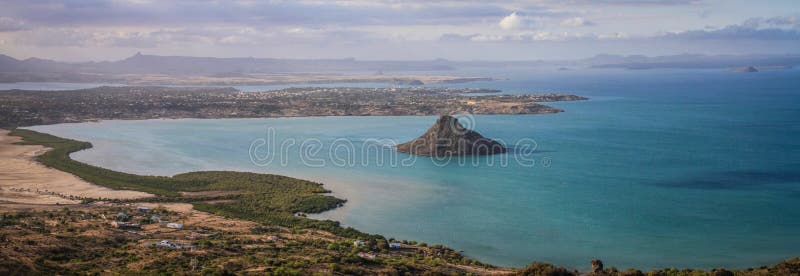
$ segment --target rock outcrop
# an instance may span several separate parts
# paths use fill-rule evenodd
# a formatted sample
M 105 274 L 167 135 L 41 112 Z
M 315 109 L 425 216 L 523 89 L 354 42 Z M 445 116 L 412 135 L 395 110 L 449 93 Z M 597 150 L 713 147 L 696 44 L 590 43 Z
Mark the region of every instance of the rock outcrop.
M 463 155 L 486 155 L 506 152 L 506 148 L 498 142 L 484 137 L 480 134 L 472 130 L 469 130 L 459 123 L 457 118 L 447 115 L 442 115 L 433 126 L 428 129 L 423 135 L 416 139 L 397 146 L 397 151 L 411 154 L 440 157 Z
M 742 67 L 734 68 L 733 70 L 734 72 L 747 73 L 752 73 L 759 72 L 759 71 L 756 67 L 752 66 L 744 66 L 746 67 Z

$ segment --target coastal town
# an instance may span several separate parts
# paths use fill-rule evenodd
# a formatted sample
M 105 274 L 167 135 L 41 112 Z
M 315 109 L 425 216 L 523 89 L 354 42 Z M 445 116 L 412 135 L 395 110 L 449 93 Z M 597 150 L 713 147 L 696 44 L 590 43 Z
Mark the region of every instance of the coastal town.
M 560 93 L 522 94 L 499 94 L 500 90 L 473 88 L 447 88 L 425 87 L 391 88 L 360 88 L 348 87 L 326 88 L 292 88 L 260 92 L 242 92 L 232 88 L 200 87 L 138 87 L 134 86 L 106 87 L 64 91 L 44 91 L 10 90 L 0 91 L 0 127 L 8 127 L 118 119 L 201 118 L 248 118 L 314 116 L 382 116 L 432 115 L 465 113 L 478 114 L 533 114 L 556 113 L 563 110 L 541 104 L 545 102 L 587 100 L 583 97 Z

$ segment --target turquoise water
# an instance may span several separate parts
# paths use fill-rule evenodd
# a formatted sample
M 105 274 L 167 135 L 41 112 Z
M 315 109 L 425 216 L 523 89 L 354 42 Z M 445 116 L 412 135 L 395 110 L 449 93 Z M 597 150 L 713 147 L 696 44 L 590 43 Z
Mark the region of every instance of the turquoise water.
M 656 71 L 592 71 L 540 74 L 521 72 L 497 73 L 510 81 L 480 82 L 479 86 L 500 88 L 511 93 L 567 92 L 590 97 L 591 101 L 552 103 L 567 111 L 560 114 L 475 116 L 474 129 L 489 137 L 498 138 L 510 146 L 528 137 L 538 145 L 532 156 L 519 148 L 506 155 L 472 158 L 462 165 L 455 162 L 442 166 L 430 158 L 418 158 L 411 166 L 391 166 L 391 161 L 409 156 L 392 154 L 389 140 L 403 142 L 419 135 L 435 121 L 436 117 L 339 117 L 266 119 L 110 121 L 92 123 L 37 126 L 32 129 L 95 143 L 95 148 L 72 155 L 78 160 L 126 172 L 167 175 L 194 170 L 237 170 L 284 174 L 323 182 L 338 195 L 349 200 L 345 206 L 315 217 L 336 219 L 359 229 L 396 238 L 444 244 L 480 260 L 501 265 L 522 266 L 536 259 L 585 270 L 591 258 L 600 258 L 609 266 L 628 268 L 693 267 L 697 268 L 761 266 L 800 255 L 800 103 L 800 70 L 769 71 L 749 74 L 696 70 L 660 70 Z M 254 166 L 249 153 L 252 142 L 267 138 L 267 128 L 273 128 L 276 142 L 297 141 L 297 145 L 279 153 L 269 166 Z M 354 164 L 336 164 L 340 160 L 327 155 L 343 141 L 349 141 L 360 155 L 353 157 Z M 299 144 L 317 138 L 322 150 L 303 161 Z M 385 156 L 361 157 L 364 148 L 379 149 Z M 533 167 L 516 161 L 521 157 L 534 159 Z M 499 165 L 502 158 L 509 158 L 507 166 Z M 325 165 L 316 166 L 318 157 Z

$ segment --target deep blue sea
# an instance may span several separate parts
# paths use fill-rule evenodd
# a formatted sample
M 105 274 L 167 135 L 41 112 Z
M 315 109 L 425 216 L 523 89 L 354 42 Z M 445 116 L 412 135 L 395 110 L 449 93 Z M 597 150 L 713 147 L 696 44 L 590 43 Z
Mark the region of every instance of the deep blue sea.
M 500 265 L 522 266 L 536 260 L 587 270 L 592 257 L 601 259 L 609 266 L 646 269 L 668 267 L 714 268 L 720 266 L 738 268 L 771 264 L 800 253 L 800 69 L 743 74 L 719 70 L 573 71 L 559 72 L 519 71 L 490 73 L 503 80 L 457 85 L 501 88 L 507 93 L 563 92 L 589 97 L 589 101 L 551 103 L 567 112 L 545 115 L 483 115 L 461 118 L 481 134 L 501 140 L 513 148 L 509 154 L 446 161 L 420 157 L 407 164 L 409 156 L 393 152 L 391 142 L 404 142 L 422 134 L 437 117 L 336 117 L 263 119 L 110 121 L 33 127 L 33 129 L 93 143 L 95 148 L 73 154 L 80 161 L 126 172 L 166 175 L 198 170 L 234 170 L 284 174 L 322 182 L 338 196 L 348 199 L 346 206 L 314 217 L 335 219 L 358 229 L 397 238 L 446 245 L 482 261 Z M 274 153 L 272 162 L 251 158 L 251 152 L 262 158 Z

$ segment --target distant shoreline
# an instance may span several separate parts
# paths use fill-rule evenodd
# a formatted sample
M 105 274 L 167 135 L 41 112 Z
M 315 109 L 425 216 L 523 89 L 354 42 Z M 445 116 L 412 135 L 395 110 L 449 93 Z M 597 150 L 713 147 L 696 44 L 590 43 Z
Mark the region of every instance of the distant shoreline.
M 568 94 L 500 94 L 494 90 L 475 88 L 412 87 L 408 88 L 313 87 L 289 88 L 265 92 L 241 92 L 233 88 L 203 87 L 124 86 L 55 91 L 19 90 L 0 90 L 0 99 L 8 108 L 0 109 L 0 127 L 12 127 L 118 119 L 129 120 L 172 118 L 259 118 L 282 117 L 355 116 L 417 116 L 451 114 L 542 114 L 563 112 L 563 110 L 542 104 L 544 102 L 589 100 L 584 97 Z M 471 95 L 484 92 L 491 95 Z

